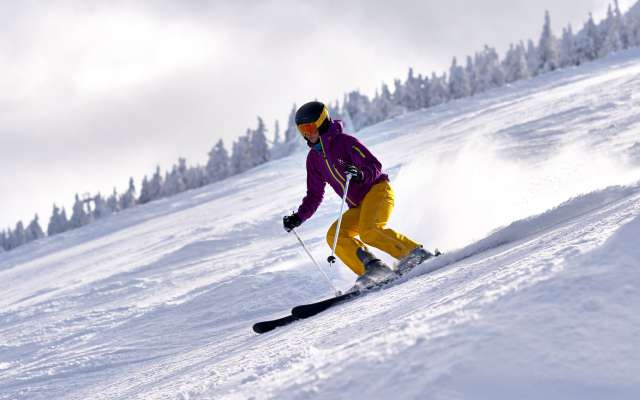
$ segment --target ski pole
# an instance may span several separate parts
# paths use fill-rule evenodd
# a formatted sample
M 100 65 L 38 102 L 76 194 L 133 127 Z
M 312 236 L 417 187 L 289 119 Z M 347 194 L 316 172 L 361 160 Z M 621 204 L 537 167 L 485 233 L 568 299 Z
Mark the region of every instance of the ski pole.
M 348 190 L 351 178 L 353 174 L 347 173 L 346 182 L 340 210 L 338 221 L 335 234 L 334 239 L 331 256 L 329 256 L 327 260 L 330 264 L 335 263 L 336 259 L 335 256 L 335 252 L 337 245 L 338 238 L 340 230 L 341 222 L 343 214 L 344 205 L 346 201 Z
M 315 259 L 310 252 L 303 241 L 300 237 L 297 232 L 293 227 L 291 230 L 295 235 L 297 239 L 305 251 L 319 271 L 320 271 L 337 296 L 339 296 L 341 293 L 333 284 L 328 276 L 325 272 L 316 261 Z

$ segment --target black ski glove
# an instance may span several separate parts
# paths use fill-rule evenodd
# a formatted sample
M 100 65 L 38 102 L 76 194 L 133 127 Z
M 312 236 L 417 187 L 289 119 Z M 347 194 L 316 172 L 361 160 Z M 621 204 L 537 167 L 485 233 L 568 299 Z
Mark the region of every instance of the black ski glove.
M 300 218 L 297 213 L 293 213 L 292 215 L 286 216 L 283 217 L 283 224 L 285 231 L 289 232 L 293 229 L 301 225 L 302 222 Z
M 351 174 L 352 176 L 351 181 L 355 182 L 356 183 L 362 183 L 364 180 L 364 173 L 354 165 L 349 165 L 345 170 L 345 174 Z

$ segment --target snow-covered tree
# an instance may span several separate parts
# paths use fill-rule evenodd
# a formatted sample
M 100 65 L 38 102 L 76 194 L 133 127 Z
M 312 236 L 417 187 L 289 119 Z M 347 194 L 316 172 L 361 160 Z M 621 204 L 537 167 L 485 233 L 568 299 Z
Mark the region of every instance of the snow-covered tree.
M 619 26 L 620 37 L 622 46 L 623 49 L 627 49 L 631 46 L 631 42 L 630 31 L 626 21 L 623 14 L 622 14 L 620 9 L 618 0 L 614 0 L 614 9 L 615 17 Z
M 366 126 L 370 125 L 372 117 L 370 113 L 370 101 L 367 96 L 362 94 L 358 90 L 347 93 L 345 101 L 343 101 L 343 108 L 344 112 L 348 113 L 350 120 L 353 125 L 353 129 L 357 131 Z
M 414 72 L 413 68 L 409 68 L 406 81 L 403 86 L 404 88 L 401 101 L 401 105 L 406 109 L 410 111 L 416 110 L 421 108 L 420 99 L 421 83 L 421 79 L 414 76 Z
M 14 248 L 19 247 L 27 243 L 27 240 L 26 231 L 22 222 L 23 221 L 19 221 L 16 225 L 15 229 L 13 232 L 11 240 L 12 242 L 11 244 L 13 249 Z
M 224 179 L 230 175 L 230 162 L 229 155 L 225 147 L 222 139 L 220 139 L 209 153 L 208 152 L 209 158 L 206 168 L 207 172 L 207 178 L 208 182 L 215 182 Z
M 119 204 L 117 191 L 115 187 L 114 186 L 113 192 L 107 201 L 107 205 L 112 214 L 113 213 L 120 211 L 120 206 Z
M 435 106 L 443 103 L 448 100 L 448 93 L 449 91 L 446 82 L 446 74 L 443 74 L 442 77 L 438 77 L 434 71 L 431 78 L 429 88 L 429 97 L 430 101 L 429 106 Z
M 187 187 L 187 190 L 198 188 L 203 186 L 207 184 L 206 170 L 202 167 L 198 165 L 199 166 L 194 166 L 188 167 L 184 174 L 185 179 Z
M 570 66 L 577 65 L 578 61 L 576 53 L 576 48 L 575 37 L 573 33 L 572 26 L 568 25 L 567 27 L 563 29 L 563 34 L 560 42 L 559 57 L 559 64 L 562 68 Z
M 610 54 L 617 52 L 623 49 L 621 20 L 614 12 L 611 4 L 609 4 L 606 19 L 600 23 L 600 34 L 602 46 L 598 50 L 598 57 L 605 57 Z
M 163 192 L 162 193 L 163 197 L 168 197 L 185 191 L 187 187 L 183 174 L 182 169 L 179 165 L 173 165 L 171 172 L 166 174 L 165 177 L 164 183 L 162 188 Z M 185 159 L 180 159 L 179 161 L 180 163 Z
M 270 159 L 269 150 L 267 142 L 267 130 L 262 118 L 258 116 L 258 123 L 257 128 L 250 133 L 250 145 L 249 154 L 251 165 L 256 166 L 265 163 Z
M 251 161 L 250 154 L 250 144 L 251 130 L 247 128 L 247 131 L 245 135 L 239 137 L 233 144 L 232 153 L 230 162 L 231 168 L 233 174 L 238 174 L 243 172 L 249 169 L 253 166 Z
M 514 82 L 522 79 L 526 79 L 530 77 L 525 54 L 524 44 L 521 42 L 515 46 L 512 44 L 505 57 L 503 64 L 503 68 L 505 72 L 505 82 Z
M 485 46 L 482 52 L 476 53 L 475 57 L 476 73 L 476 86 L 474 89 L 474 93 L 482 92 L 492 88 L 503 86 L 505 82 L 505 75 L 496 50 L 486 45 Z
M 150 183 L 146 175 L 143 178 L 141 185 L 140 194 L 140 195 L 138 199 L 138 204 L 145 204 L 151 201 L 152 201 Z
M 136 191 L 134 181 L 135 180 L 131 177 L 129 181 L 129 185 L 127 190 L 120 198 L 119 204 L 121 211 L 132 207 L 136 205 Z
M 463 67 L 458 65 L 456 57 L 454 57 L 450 68 L 449 77 L 449 94 L 451 99 L 457 99 L 470 96 L 471 92 L 471 89 L 468 77 L 466 71 Z
M 529 71 L 531 76 L 536 76 L 538 73 L 538 63 L 539 61 L 538 50 L 535 45 L 530 38 L 527 43 L 526 57 L 527 65 Z
M 99 219 L 104 218 L 112 214 L 112 212 L 108 205 L 106 200 L 102 196 L 99 192 L 94 198 L 94 205 L 93 215 L 94 219 Z
M 14 242 L 14 238 L 12 229 L 9 226 L 6 231 L 4 241 L 4 248 L 8 251 L 12 250 L 15 246 Z
M 69 220 L 71 229 L 76 229 L 86 225 L 89 223 L 91 218 L 89 214 L 86 212 L 84 202 L 80 198 L 77 193 L 75 196 L 75 201 L 73 207 L 72 215 L 70 221 Z
M 475 65 L 471 56 L 466 56 L 466 62 L 465 71 L 469 82 L 470 92 L 471 96 L 475 93 L 475 89 L 477 85 L 477 73 Z
M 45 235 L 39 223 L 39 218 L 37 213 L 34 218 L 27 227 L 25 233 L 26 237 L 26 241 L 29 242 L 43 238 Z
M 293 142 L 299 140 L 300 135 L 299 135 L 295 121 L 295 116 L 297 109 L 296 103 L 294 103 L 288 117 L 287 127 L 285 131 L 285 142 Z
M 582 29 L 578 34 L 576 40 L 576 56 L 579 63 L 595 60 L 598 54 L 598 31 L 593 18 L 592 14 L 589 14 L 589 18 Z
M 277 120 L 275 120 L 274 127 L 274 138 L 273 140 L 274 146 L 280 144 L 282 141 L 280 130 L 279 121 Z
M 538 74 L 552 71 L 558 68 L 559 60 L 557 46 L 557 40 L 553 34 L 551 29 L 550 14 L 548 10 L 545 13 L 545 20 L 538 47 L 538 52 L 539 60 L 537 70 Z
M 627 12 L 623 17 L 624 21 L 625 30 L 628 37 L 628 47 L 640 46 L 640 1 L 634 4 Z
M 50 218 L 47 229 L 47 235 L 52 236 L 64 232 L 69 229 L 68 225 L 69 223 L 67 219 L 66 212 L 64 210 L 60 210 L 54 203 L 53 208 L 52 215 Z
M 370 115 L 369 122 L 376 123 L 391 118 L 395 117 L 403 113 L 404 107 L 394 103 L 392 95 L 387 84 L 383 83 L 379 94 L 376 90 L 376 94 L 370 105 Z
M 163 194 L 163 188 L 164 182 L 162 177 L 161 170 L 158 164 L 149 184 L 149 193 L 151 200 L 155 200 L 161 198 Z
M 0 232 L 0 253 L 9 250 L 8 234 L 3 230 L 1 231 Z

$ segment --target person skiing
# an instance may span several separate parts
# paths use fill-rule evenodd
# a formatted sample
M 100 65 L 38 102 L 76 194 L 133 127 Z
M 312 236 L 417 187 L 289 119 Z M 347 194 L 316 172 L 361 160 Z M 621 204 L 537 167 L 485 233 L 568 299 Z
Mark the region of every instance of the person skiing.
M 335 254 L 358 276 L 358 283 L 365 285 L 381 281 L 392 276 L 393 272 L 385 263 L 371 253 L 367 245 L 380 249 L 403 263 L 408 262 L 417 264 L 433 256 L 423 246 L 386 226 L 394 206 L 394 195 L 387 174 L 383 173 L 381 163 L 358 139 L 344 132 L 342 122 L 330 118 L 327 107 L 321 102 L 313 101 L 300 106 L 295 115 L 295 122 L 300 133 L 310 148 L 306 161 L 307 185 L 307 193 L 297 211 L 283 218 L 284 229 L 288 232 L 299 226 L 313 215 L 321 203 L 324 195 L 325 183 L 329 184 L 339 196 L 343 197 L 347 174 L 352 175 L 346 199 L 349 209 L 343 214 Z M 326 238 L 330 248 L 333 244 L 338 220 L 328 230 Z

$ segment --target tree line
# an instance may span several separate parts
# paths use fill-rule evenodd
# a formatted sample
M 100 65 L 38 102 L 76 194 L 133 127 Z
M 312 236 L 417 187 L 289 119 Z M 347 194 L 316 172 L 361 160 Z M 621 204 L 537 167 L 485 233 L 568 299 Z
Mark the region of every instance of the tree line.
M 558 39 L 552 31 L 550 13 L 546 11 L 541 34 L 536 44 L 533 40 L 511 44 L 502 60 L 495 48 L 486 45 L 472 56 L 467 56 L 464 65 L 454 56 L 448 73 L 416 75 L 411 67 L 405 80 L 395 79 L 392 91 L 385 82 L 372 98 L 356 90 L 345 94 L 341 104 L 338 100 L 329 105 L 331 116 L 343 120 L 349 131 L 355 131 L 407 112 L 435 106 L 453 100 L 468 97 L 521 80 L 527 79 L 559 69 L 575 66 L 630 48 L 640 46 L 640 0 L 624 14 L 620 11 L 618 0 L 609 5 L 606 17 L 597 25 L 591 14 L 578 32 L 574 33 L 571 25 L 566 26 Z M 129 185 L 124 193 L 118 194 L 116 189 L 106 198 L 100 194 L 76 196 L 70 218 L 64 208 L 54 204 L 46 232 L 41 228 L 38 215 L 26 226 L 20 221 L 12 228 L 0 231 L 0 251 L 13 249 L 48 235 L 50 236 L 78 228 L 117 212 L 225 179 L 230 176 L 241 173 L 270 160 L 286 156 L 304 145 L 297 132 L 294 119 L 296 108 L 295 103 L 289 114 L 286 129 L 281 134 L 278 120 L 274 125 L 273 141 L 267 141 L 268 130 L 262 118 L 258 117 L 257 126 L 235 140 L 229 154 L 222 140 L 218 141 L 208 153 L 208 163 L 203 166 L 188 166 L 184 158 L 163 174 L 159 166 L 150 177 L 144 176 L 138 193 L 133 177 L 129 179 Z

